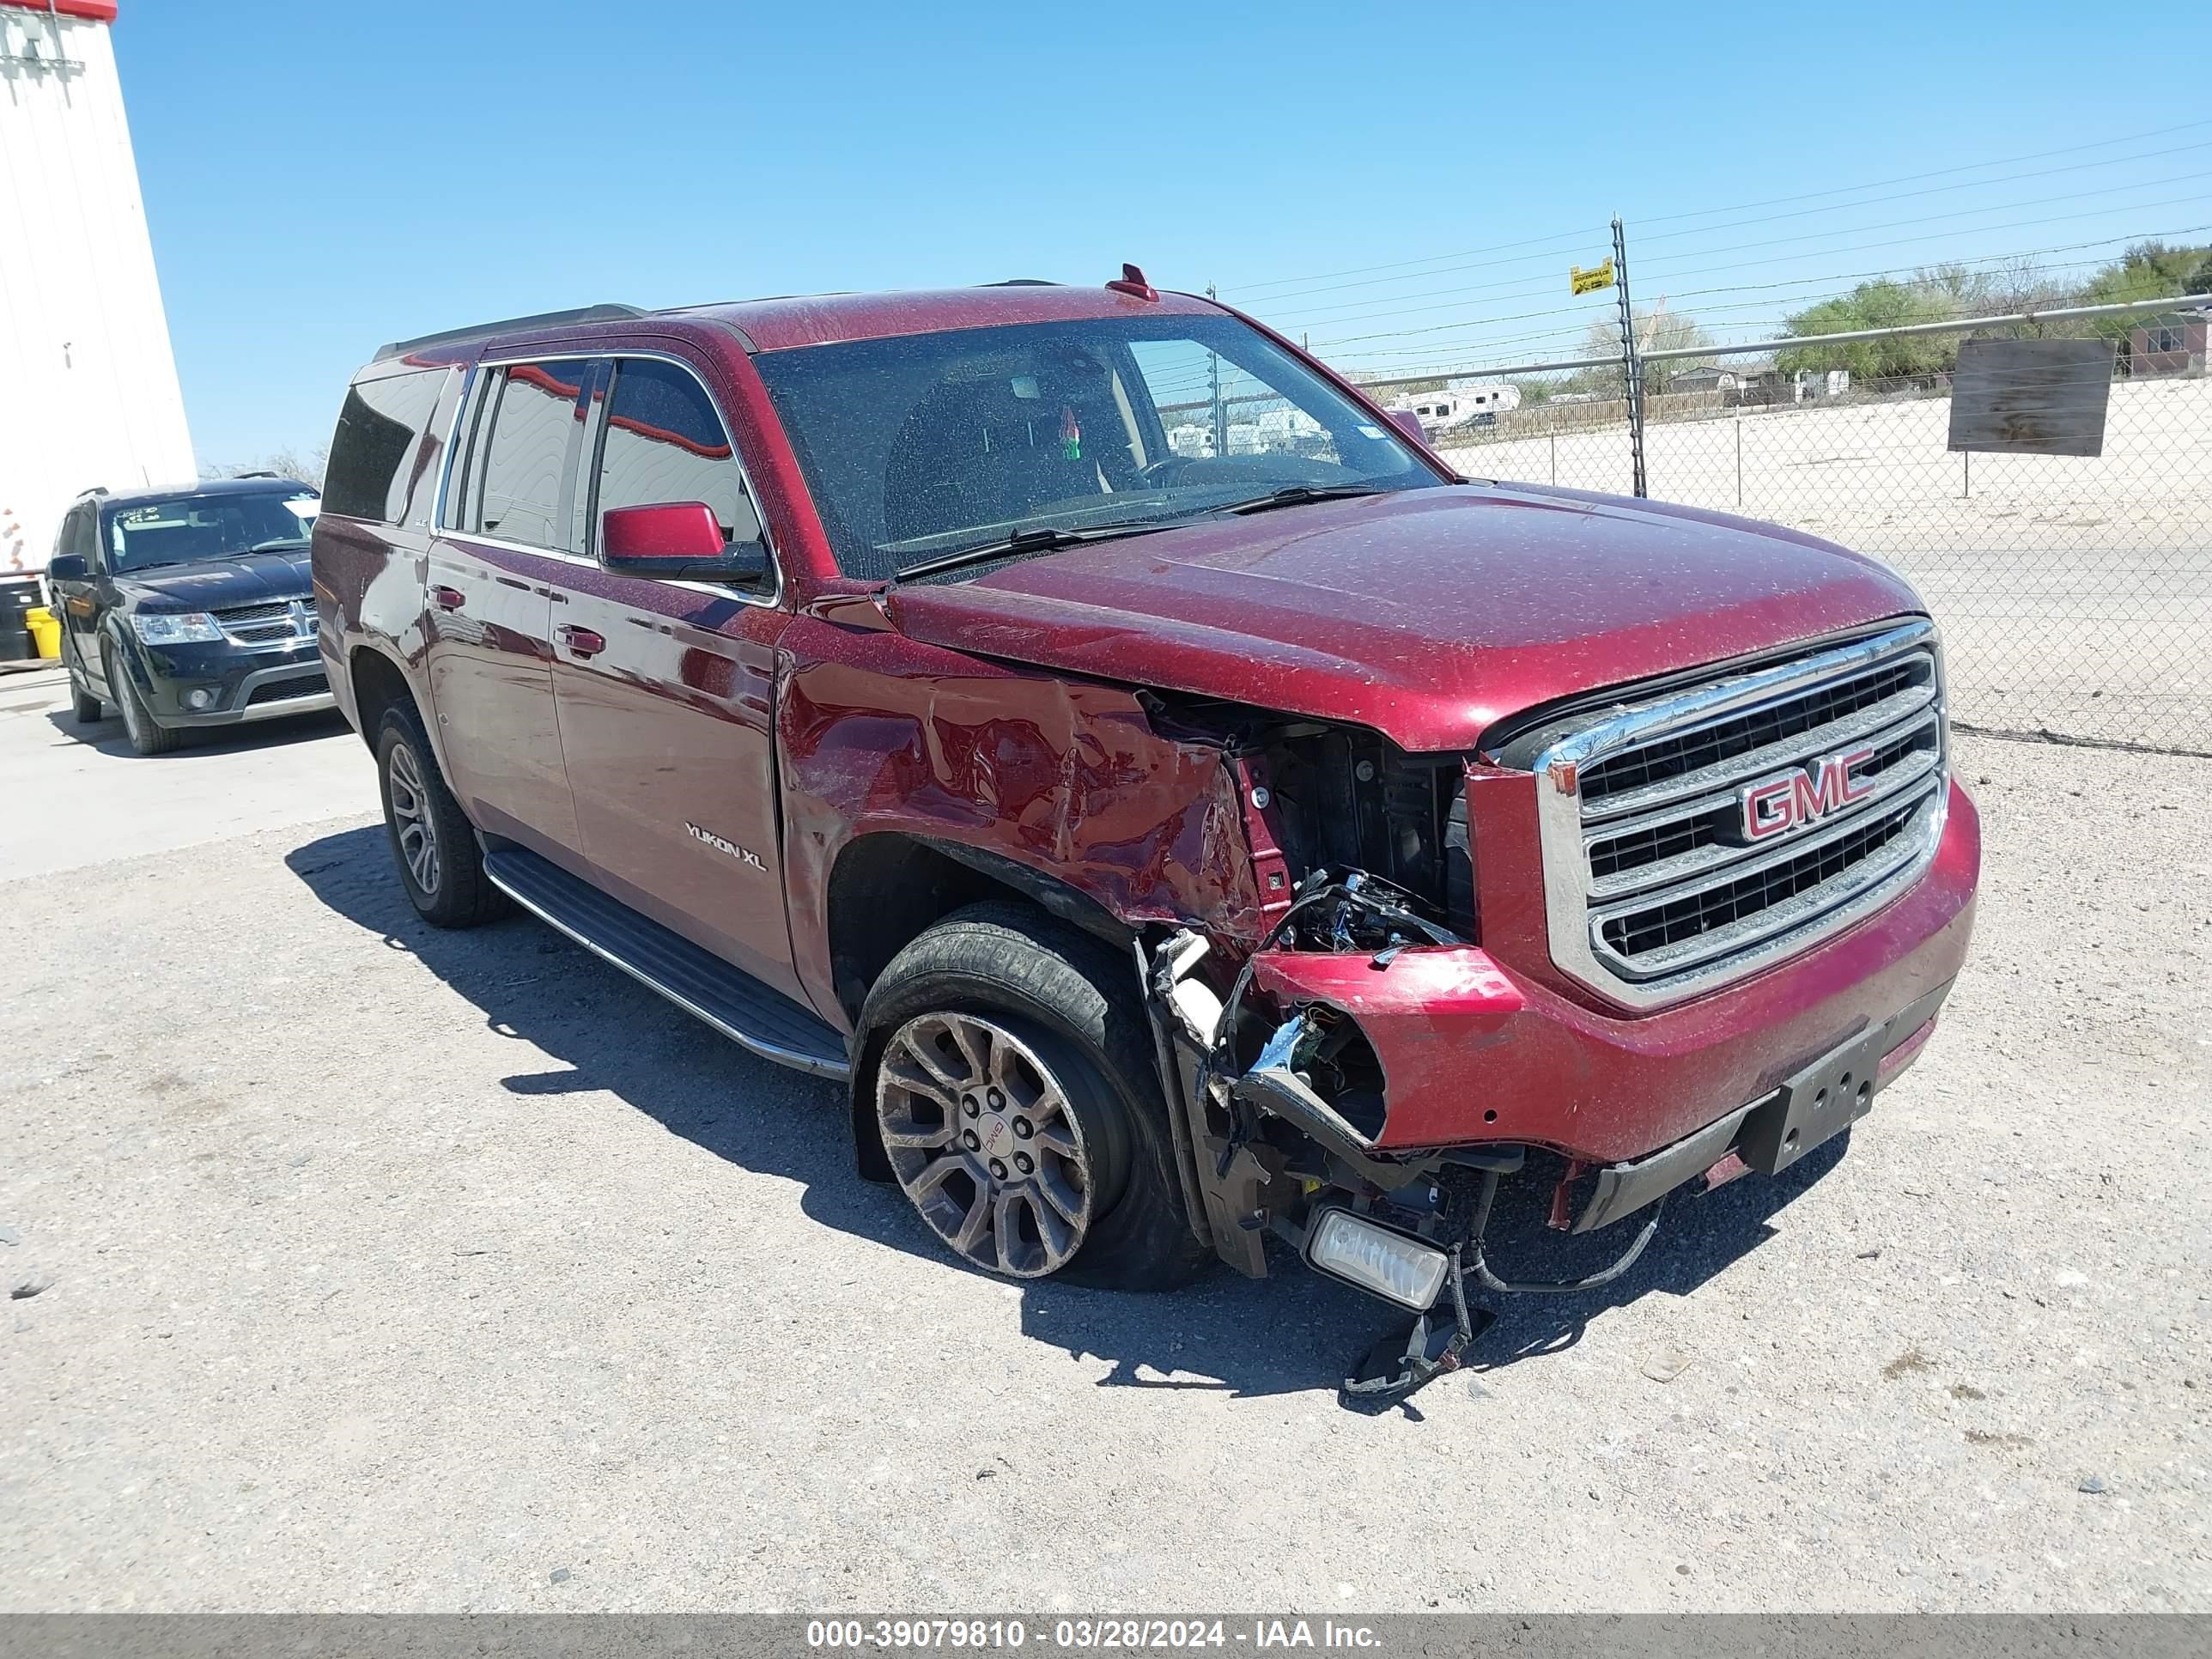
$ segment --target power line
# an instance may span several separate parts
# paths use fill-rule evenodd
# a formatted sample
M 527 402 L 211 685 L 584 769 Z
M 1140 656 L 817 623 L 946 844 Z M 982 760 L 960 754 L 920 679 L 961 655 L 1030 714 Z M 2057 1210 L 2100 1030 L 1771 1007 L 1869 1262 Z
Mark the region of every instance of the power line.
M 1856 203 L 1840 203 L 1721 224 L 1647 234 L 1638 232 L 1638 246 L 1825 213 L 1843 211 L 1850 208 L 1912 199 L 1929 195 L 2049 177 L 2089 169 L 2122 165 L 2212 148 L 2212 140 L 2167 149 L 2001 176 L 1936 185 Z
M 2100 216 L 2112 210 L 2099 209 L 2081 212 L 2002 224 L 1974 228 L 1979 232 L 1990 233 L 2033 228 Z M 1943 239 L 1945 232 L 1923 233 L 1884 242 L 1859 244 L 1869 249 L 1914 245 Z M 2122 241 L 2197 234 L 2200 227 L 2187 230 L 2136 233 L 2104 240 Z M 1674 278 L 1700 276 L 1737 269 L 1735 265 L 1722 264 L 1662 274 Z M 2171 204 L 2177 207 L 2198 207 L 2205 198 L 2202 198 Z M 2136 210 L 2160 204 L 2130 204 Z
M 1867 233 L 1939 222 L 1952 223 L 1963 217 L 2111 195 L 2112 186 L 2080 191 L 1832 229 L 1696 251 L 1695 254 L 1656 256 L 1662 261 L 1669 257 L 1705 257 L 1837 237 L 1855 237 Z M 1376 309 L 1373 301 L 1348 302 L 1288 313 L 1308 325 L 1319 319 L 1336 324 L 1396 316 L 1408 316 L 1446 307 L 1443 304 L 1397 306 L 1397 301 L 1450 300 L 1499 289 L 1532 295 L 1544 291 L 1545 285 L 1528 284 L 1517 279 L 1504 283 L 1474 285 L 1389 296 Z M 2152 189 L 2212 179 L 2212 170 L 2119 186 L 2121 191 Z M 1657 272 L 1659 276 L 1705 274 L 1701 271 Z M 1973 227 L 1978 230 L 2005 229 L 2014 226 Z M 2118 210 L 2146 204 L 2127 204 Z M 2030 225 L 2056 220 L 2022 222 Z
M 1990 167 L 2078 153 L 2212 126 L 2212 118 L 2191 122 L 2124 137 L 1917 173 L 1859 185 L 1845 186 L 1739 204 L 1732 207 L 1696 210 L 1674 215 L 1642 217 L 1639 222 L 1646 225 L 1674 222 L 1685 218 L 1746 210 L 1758 207 L 1774 206 L 1832 195 L 1876 189 Z
M 1493 252 L 1547 242 L 1601 234 L 1601 229 L 1579 229 L 1559 232 L 1519 242 L 1499 244 L 1486 248 L 1462 251 L 1399 262 L 1280 279 L 1246 285 L 1243 288 L 1223 289 L 1226 293 L 1250 294 L 1262 289 L 1285 286 L 1307 281 L 1322 281 L 1341 276 L 1355 276 L 1378 270 L 1398 270 L 1445 259 L 1463 258 L 1474 252 Z
M 2212 118 L 2185 123 L 2143 132 L 1869 182 L 1716 208 L 1695 210 L 1668 215 L 1639 216 L 1638 226 L 1678 223 L 1686 219 L 1702 218 L 1870 191 L 2023 162 L 2082 153 L 2212 126 Z M 1495 252 L 1590 236 L 1596 233 L 1577 230 L 1559 232 L 1520 241 L 1401 261 L 1269 280 L 1224 290 L 1235 295 L 1257 295 L 1263 290 L 1291 288 L 1303 282 L 1326 283 L 1340 276 L 1358 276 L 1378 271 L 1410 270 L 1413 267 L 1487 252 Z M 2161 151 L 2133 156 L 2108 158 L 2106 161 L 2086 165 L 2117 165 L 2172 152 Z M 1442 271 L 1414 272 L 1411 277 L 1376 278 L 1380 282 L 1417 279 L 1419 276 L 1445 274 Z M 1966 187 L 2008 180 L 1986 179 L 1972 181 Z M 1302 293 L 1330 292 L 1333 289 L 1319 288 L 1298 290 Z M 1296 295 L 1279 293 L 1272 296 L 1276 301 Z M 1345 283 L 1342 287 L 1369 286 L 1373 283 Z M 2074 169 L 2058 168 L 2046 171 L 2053 173 Z M 1838 207 L 1869 204 L 1838 204 Z M 1666 235 L 1689 234 L 1669 232 Z
M 1740 304 L 1697 306 L 1693 315 L 1701 321 L 1733 311 L 1760 311 L 1780 304 L 1794 311 L 1847 296 L 1849 290 L 1838 285 L 1911 273 L 1914 267 L 1893 266 L 1883 270 L 1825 275 L 1767 283 L 1738 284 L 1677 292 L 1660 297 L 1676 302 L 1707 295 L 1781 289 L 1820 290 L 1785 301 L 1773 297 Z M 1476 331 L 1500 323 L 1547 314 L 1564 314 L 1576 308 L 1565 307 L 1557 312 L 1475 319 L 1425 328 L 1398 330 L 1352 337 L 1336 337 L 1316 343 L 1321 349 L 1411 337 L 1415 335 Z M 2070 252 L 2140 240 L 2140 232 L 2124 235 L 1946 263 L 1971 275 L 1990 274 L 1973 268 L 2037 258 L 2047 253 Z M 1499 345 L 1582 333 L 1579 327 L 1559 327 L 1484 343 Z M 2039 267 L 2046 272 L 2084 269 L 2107 264 L 2108 259 L 2094 258 Z M 1395 351 L 1372 348 L 1355 355 L 1364 357 L 1416 355 L 1436 349 L 1431 344 Z M 2194 227 L 2152 234 L 2158 236 L 2192 234 L 2212 227 Z M 1753 321 L 1714 324 L 1723 328 L 1749 328 Z
M 1699 248 L 1696 253 L 1680 256 L 1658 255 L 1660 260 L 1670 257 L 1705 257 L 1840 236 L 1856 236 L 1863 233 L 1934 222 L 1954 223 L 1960 217 L 2045 205 L 2112 193 L 2109 187 L 1971 209 L 1956 209 L 1942 213 L 1711 248 Z M 2124 185 L 2124 190 L 2154 189 L 2212 179 L 2212 170 Z M 2126 204 L 2098 211 L 2127 210 L 2152 204 Z M 2022 228 L 2019 226 L 1976 227 L 1978 230 Z M 2052 220 L 2021 222 L 2022 225 L 2060 222 Z M 2093 214 L 2063 216 L 2059 218 L 2097 216 Z
M 1409 316 L 1445 308 L 1444 305 L 1396 305 L 1399 301 L 1440 300 L 1447 301 L 1479 294 L 1495 294 L 1504 299 L 1555 291 L 1556 275 L 1534 283 L 1521 279 L 1393 295 L 1374 301 L 1354 301 L 1287 313 L 1306 325 L 1319 320 L 1326 325 L 1395 316 Z M 1943 213 L 1822 231 L 1676 255 L 1658 254 L 1657 258 L 1694 257 L 1774 246 L 1832 237 L 1855 237 L 1868 232 L 1937 222 L 1952 222 L 1962 217 L 2112 194 L 2111 186 L 1978 208 L 1962 208 Z M 2118 187 L 2121 191 L 2155 188 L 2212 178 L 2212 173 L 2202 172 L 2171 179 L 2143 181 Z M 1699 275 L 1709 270 L 1739 268 L 1734 265 L 1689 271 L 1660 272 L 1662 276 Z M 2012 227 L 1974 227 L 1980 231 Z

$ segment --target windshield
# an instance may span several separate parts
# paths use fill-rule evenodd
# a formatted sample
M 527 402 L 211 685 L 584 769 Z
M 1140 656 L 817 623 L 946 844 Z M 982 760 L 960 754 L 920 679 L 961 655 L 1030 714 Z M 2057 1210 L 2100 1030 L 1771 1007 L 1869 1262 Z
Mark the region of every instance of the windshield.
M 257 551 L 294 551 L 307 547 L 320 499 L 314 492 L 292 485 L 264 492 L 188 495 L 111 509 L 103 516 L 109 568 L 115 574 L 230 557 Z
M 1286 490 L 1404 489 L 1443 482 L 1395 432 L 1257 332 L 1231 317 L 1165 315 L 988 327 L 783 349 L 754 358 L 794 447 L 843 574 L 870 580 L 1006 542 L 1018 531 L 1147 526 L 1194 520 Z M 1031 543 L 1003 556 L 1050 550 Z

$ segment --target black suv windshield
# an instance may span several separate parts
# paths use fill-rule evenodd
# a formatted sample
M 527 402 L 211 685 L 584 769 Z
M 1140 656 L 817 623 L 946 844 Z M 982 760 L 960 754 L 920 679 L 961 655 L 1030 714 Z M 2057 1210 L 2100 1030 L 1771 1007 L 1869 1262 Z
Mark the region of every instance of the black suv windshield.
M 118 574 L 230 557 L 257 551 L 296 551 L 307 546 L 319 497 L 313 491 L 287 484 L 265 491 L 192 494 L 112 507 L 101 515 L 110 570 Z
M 960 552 L 1009 544 L 996 558 L 1069 544 L 1037 532 L 1110 525 L 1117 531 L 1192 520 L 1282 495 L 1284 506 L 1336 495 L 1435 486 L 1443 481 L 1397 433 L 1254 330 L 1230 317 L 1164 315 L 985 327 L 775 350 L 754 358 L 797 453 L 843 574 L 880 580 L 926 563 L 979 574 L 994 561 L 958 562 Z

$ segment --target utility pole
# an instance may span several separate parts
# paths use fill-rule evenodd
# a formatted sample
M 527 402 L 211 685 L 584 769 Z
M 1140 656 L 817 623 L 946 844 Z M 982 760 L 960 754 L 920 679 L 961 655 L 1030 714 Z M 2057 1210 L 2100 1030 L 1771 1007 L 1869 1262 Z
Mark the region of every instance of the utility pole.
M 1645 459 L 1644 394 L 1640 349 L 1636 337 L 1630 291 L 1624 226 L 1617 215 L 1612 220 L 1615 272 L 1632 453 L 1633 495 L 1640 499 L 1648 495 Z
M 1209 374 L 1212 416 L 1212 453 L 1215 457 L 1225 457 L 1228 452 L 1225 408 L 1223 399 L 1218 354 L 1209 351 Z M 1208 300 L 1218 300 L 1215 285 L 1210 283 L 1206 290 Z

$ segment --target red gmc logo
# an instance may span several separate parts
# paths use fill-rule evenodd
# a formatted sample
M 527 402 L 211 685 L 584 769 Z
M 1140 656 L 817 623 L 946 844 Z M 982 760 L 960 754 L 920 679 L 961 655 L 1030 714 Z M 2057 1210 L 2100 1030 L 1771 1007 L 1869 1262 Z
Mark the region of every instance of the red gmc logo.
M 1853 776 L 1854 769 L 1872 759 L 1876 750 L 1868 746 L 1818 758 L 1802 769 L 1795 769 L 1747 787 L 1740 795 L 1743 833 L 1747 841 L 1760 842 L 1815 822 L 1844 806 L 1865 799 L 1875 788 L 1874 781 Z

